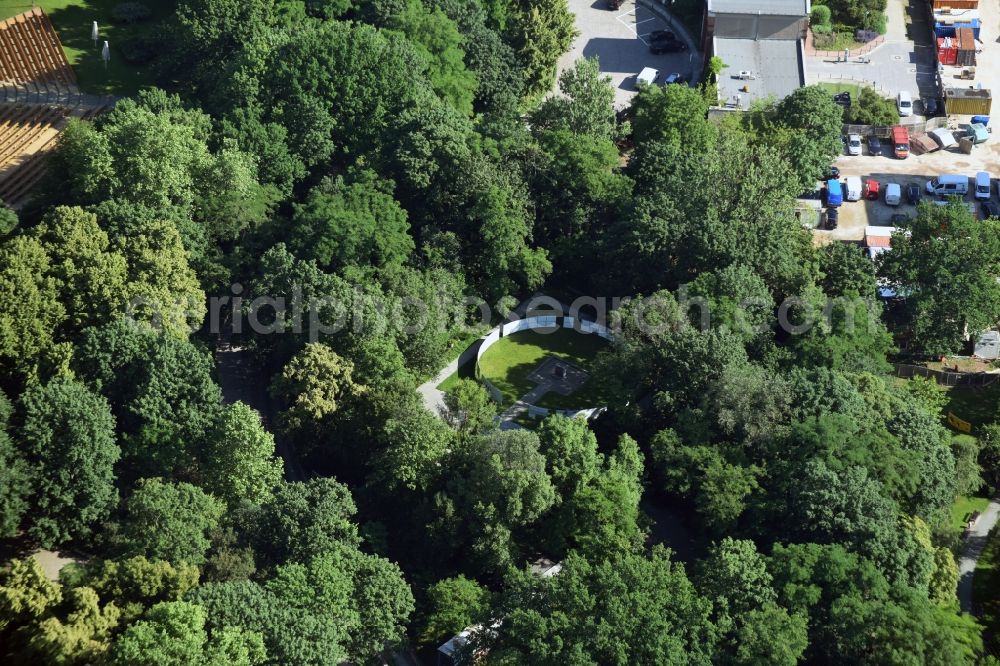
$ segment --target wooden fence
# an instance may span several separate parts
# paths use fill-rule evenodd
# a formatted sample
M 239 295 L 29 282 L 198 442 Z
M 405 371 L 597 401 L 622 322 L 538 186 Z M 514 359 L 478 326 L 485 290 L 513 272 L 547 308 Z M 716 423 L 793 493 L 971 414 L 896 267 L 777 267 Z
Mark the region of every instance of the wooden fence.
M 910 378 L 917 376 L 934 379 L 939 385 L 954 387 L 974 387 L 979 388 L 991 385 L 1000 377 L 1000 373 L 990 373 L 982 372 L 968 373 L 936 370 L 922 366 L 906 364 L 893 364 L 896 376 L 903 378 Z

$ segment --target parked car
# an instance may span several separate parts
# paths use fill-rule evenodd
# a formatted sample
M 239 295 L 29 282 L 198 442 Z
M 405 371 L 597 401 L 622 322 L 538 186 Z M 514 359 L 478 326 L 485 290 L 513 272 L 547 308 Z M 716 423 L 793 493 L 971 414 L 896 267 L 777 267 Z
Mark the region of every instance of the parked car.
M 854 134 L 848 135 L 847 147 L 848 155 L 857 156 L 862 154 L 862 143 L 860 135 Z
M 674 39 L 663 39 L 659 40 L 650 40 L 649 47 L 651 53 L 655 54 L 674 53 L 686 51 L 688 47 L 684 42 Z
M 911 216 L 902 213 L 898 213 L 891 216 L 891 222 L 892 226 L 896 227 L 905 225 L 909 220 Z
M 838 208 L 832 207 L 827 209 L 826 214 L 826 223 L 825 225 L 826 229 L 831 230 L 836 229 L 838 225 Z
M 880 191 L 880 184 L 878 180 L 869 179 L 864 182 L 865 198 L 872 201 L 878 200 Z
M 912 116 L 913 112 L 913 108 L 912 97 L 908 91 L 900 91 L 897 95 L 897 109 L 901 117 L 905 117 Z
M 990 173 L 985 171 L 976 172 L 974 179 L 975 185 L 974 194 L 974 198 L 981 201 L 989 200 L 992 196 L 992 177 Z
M 939 108 L 938 101 L 934 98 L 924 98 L 922 102 L 925 117 L 931 117 L 936 116 Z
M 669 30 L 658 30 L 650 32 L 648 36 L 649 41 L 678 41 L 675 33 Z
M 834 179 L 839 179 L 841 173 L 838 167 L 831 165 L 828 170 L 824 178 L 825 180 Z
M 844 92 L 838 93 L 833 96 L 833 101 L 837 104 L 842 106 L 846 108 L 850 108 L 852 104 L 851 96 L 850 92 Z
M 901 186 L 897 183 L 888 183 L 885 188 L 885 204 L 891 206 L 896 206 L 900 205 L 902 199 L 901 194 Z
M 983 219 L 990 218 L 1000 218 L 1000 207 L 995 203 L 988 201 L 981 203 L 981 211 Z
M 870 155 L 877 156 L 881 154 L 882 146 L 880 139 L 876 136 L 870 135 L 867 139 Z
M 682 84 L 686 82 L 684 77 L 679 73 L 675 72 L 668 75 L 665 80 L 665 84 Z
M 906 198 L 908 203 L 915 206 L 921 200 L 921 189 L 919 185 L 915 183 L 910 183 L 906 185 Z

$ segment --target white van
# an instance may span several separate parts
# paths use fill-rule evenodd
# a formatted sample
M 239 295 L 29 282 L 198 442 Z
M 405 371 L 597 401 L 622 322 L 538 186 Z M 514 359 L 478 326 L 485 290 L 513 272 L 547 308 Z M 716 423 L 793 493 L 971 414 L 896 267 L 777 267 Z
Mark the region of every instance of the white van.
M 646 67 L 636 76 L 636 85 L 642 84 L 653 85 L 659 76 L 658 70 L 650 67 Z
M 992 193 L 992 182 L 991 175 L 987 172 L 981 171 L 976 173 L 975 178 L 975 186 L 974 197 L 978 200 L 990 200 Z
M 912 116 L 913 112 L 913 108 L 912 97 L 908 91 L 900 91 L 897 96 L 897 108 L 900 116 L 905 117 Z
M 891 206 L 899 206 L 901 202 L 901 188 L 899 184 L 895 183 L 888 183 L 885 188 L 885 204 Z
M 926 191 L 930 194 L 940 196 L 963 196 L 968 193 L 969 181 L 968 177 L 960 175 L 943 175 L 927 182 L 926 187 Z
M 845 193 L 845 197 L 847 201 L 859 201 L 862 197 L 862 182 L 860 177 L 849 177 L 845 179 L 846 190 Z

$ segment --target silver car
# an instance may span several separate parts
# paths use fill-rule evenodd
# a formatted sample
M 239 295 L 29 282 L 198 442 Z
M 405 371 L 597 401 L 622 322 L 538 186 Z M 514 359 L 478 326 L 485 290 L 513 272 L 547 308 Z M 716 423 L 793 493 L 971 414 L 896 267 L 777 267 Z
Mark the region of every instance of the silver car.
M 862 155 L 863 148 L 862 147 L 862 141 L 860 136 L 856 134 L 852 134 L 848 136 L 847 149 L 849 155 L 856 156 Z

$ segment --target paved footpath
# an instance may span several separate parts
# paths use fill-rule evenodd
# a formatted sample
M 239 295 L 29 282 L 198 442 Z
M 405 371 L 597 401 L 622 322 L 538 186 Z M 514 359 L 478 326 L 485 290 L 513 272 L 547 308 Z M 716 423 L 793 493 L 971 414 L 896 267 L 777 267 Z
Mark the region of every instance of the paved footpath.
M 958 562 L 959 570 L 958 596 L 962 612 L 973 612 L 972 599 L 972 586 L 975 569 L 979 558 L 985 546 L 990 533 L 1000 517 L 1000 497 L 994 497 L 980 516 L 975 525 L 965 536 L 963 549 Z
M 444 393 L 437 388 L 440 384 L 453 374 L 457 372 L 460 367 L 474 361 L 482 343 L 482 337 L 474 342 L 444 368 L 432 379 L 418 386 L 417 390 L 421 396 L 425 408 L 436 415 L 440 416 L 444 407 Z
M 505 411 L 499 417 L 499 426 L 501 430 L 514 429 L 518 429 L 522 427 L 517 424 L 515 420 L 520 414 L 528 412 L 528 406 L 534 404 L 546 393 L 552 388 L 548 383 L 542 383 L 537 385 L 515 402 Z

